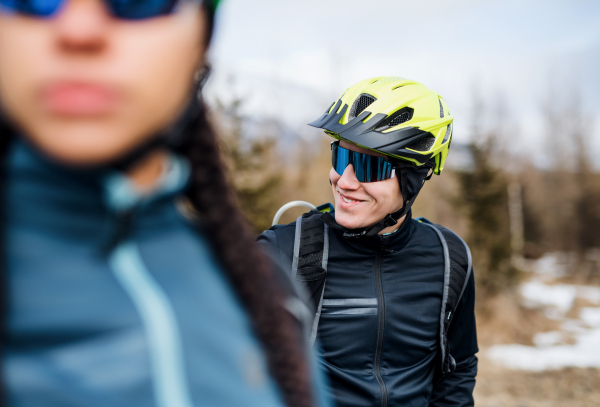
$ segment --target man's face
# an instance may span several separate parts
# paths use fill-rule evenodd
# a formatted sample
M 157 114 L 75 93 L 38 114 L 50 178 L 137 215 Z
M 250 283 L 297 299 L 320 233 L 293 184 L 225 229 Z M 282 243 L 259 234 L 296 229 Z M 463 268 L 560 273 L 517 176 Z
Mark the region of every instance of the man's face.
M 402 209 L 403 201 L 398 180 L 395 176 L 387 180 L 376 182 L 368 182 L 362 183 L 358 181 L 354 173 L 354 169 L 350 163 L 342 174 L 338 174 L 333 167 L 330 171 L 330 177 L 335 203 L 335 219 L 338 224 L 349 229 L 354 229 L 368 227 L 382 220 L 385 216 Z M 342 141 L 340 146 L 350 150 L 373 155 L 378 155 L 370 150 L 363 149 L 353 144 Z

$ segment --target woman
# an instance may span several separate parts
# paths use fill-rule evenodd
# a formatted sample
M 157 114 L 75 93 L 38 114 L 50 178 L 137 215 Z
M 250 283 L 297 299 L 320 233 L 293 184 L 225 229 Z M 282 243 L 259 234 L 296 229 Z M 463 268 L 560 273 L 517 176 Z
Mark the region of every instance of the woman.
M 2 274 L 5 280 L 2 347 L 5 400 L 18 406 L 194 406 L 307 406 L 317 404 L 299 321 L 288 309 L 297 301 L 282 278 L 256 249 L 227 185 L 214 134 L 208 122 L 204 106 L 197 96 L 206 76 L 205 61 L 217 1 L 127 0 L 0 0 L 0 98 L 3 112 L 1 136 L 2 172 Z

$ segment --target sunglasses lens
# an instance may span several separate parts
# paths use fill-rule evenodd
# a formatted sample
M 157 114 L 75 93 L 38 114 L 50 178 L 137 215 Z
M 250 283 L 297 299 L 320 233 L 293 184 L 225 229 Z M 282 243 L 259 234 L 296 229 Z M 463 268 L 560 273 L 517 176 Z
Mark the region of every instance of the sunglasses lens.
M 111 12 L 116 17 L 122 19 L 133 20 L 151 18 L 166 15 L 172 12 L 178 0 L 108 0 L 107 2 Z M 55 13 L 65 0 L 0 0 L 0 7 L 8 11 L 38 17 L 48 17 Z
M 332 163 L 333 167 L 338 174 L 342 175 L 348 165 L 352 164 L 356 178 L 360 182 L 374 182 L 386 180 L 392 178 L 395 174 L 392 164 L 384 158 L 356 152 L 340 147 L 337 142 L 332 145 Z
M 150 18 L 168 14 L 172 12 L 178 0 L 108 0 L 111 10 L 117 18 L 133 20 Z
M 53 14 L 59 7 L 62 1 L 63 0 L 0 0 L 1 8 L 8 11 L 37 17 L 47 17 Z

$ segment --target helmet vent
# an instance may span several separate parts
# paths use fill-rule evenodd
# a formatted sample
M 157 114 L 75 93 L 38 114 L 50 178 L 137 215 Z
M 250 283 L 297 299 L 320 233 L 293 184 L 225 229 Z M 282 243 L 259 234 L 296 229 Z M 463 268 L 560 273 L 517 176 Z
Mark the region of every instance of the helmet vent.
M 361 94 L 355 101 L 350 112 L 349 119 L 353 119 L 362 113 L 366 108 L 377 100 L 374 96 L 367 94 Z
M 435 142 L 435 137 L 431 136 L 426 136 L 406 146 L 406 148 L 407 148 L 418 151 L 427 151 L 431 149 Z
M 441 101 L 442 100 L 438 98 L 438 100 L 440 108 L 440 118 L 443 118 L 444 116 L 443 107 Z
M 443 144 L 450 138 L 451 134 L 451 124 L 448 124 L 445 135 L 444 136 L 442 143 Z
M 395 112 L 386 118 L 380 126 L 375 129 L 377 131 L 383 131 L 399 125 L 408 121 L 412 119 L 414 111 L 415 110 L 409 107 L 405 107 Z

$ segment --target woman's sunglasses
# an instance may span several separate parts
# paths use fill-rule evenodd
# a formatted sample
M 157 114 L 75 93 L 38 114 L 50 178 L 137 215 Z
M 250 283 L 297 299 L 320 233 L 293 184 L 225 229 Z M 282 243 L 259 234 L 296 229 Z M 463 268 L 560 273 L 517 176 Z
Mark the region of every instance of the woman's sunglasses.
M 356 178 L 360 182 L 374 182 L 386 180 L 395 177 L 395 169 L 392 163 L 385 158 L 366 154 L 353 151 L 339 146 L 339 141 L 331 143 L 332 155 L 332 166 L 339 175 L 342 175 L 348 165 L 352 164 Z
M 132 20 L 146 19 L 171 14 L 180 0 L 103 0 L 112 14 L 119 19 Z M 51 16 L 61 8 L 67 0 L 0 0 L 0 12 L 3 8 L 6 11 L 42 18 Z

